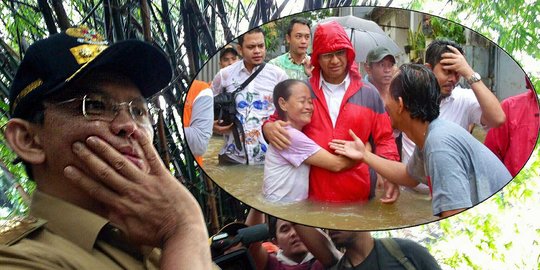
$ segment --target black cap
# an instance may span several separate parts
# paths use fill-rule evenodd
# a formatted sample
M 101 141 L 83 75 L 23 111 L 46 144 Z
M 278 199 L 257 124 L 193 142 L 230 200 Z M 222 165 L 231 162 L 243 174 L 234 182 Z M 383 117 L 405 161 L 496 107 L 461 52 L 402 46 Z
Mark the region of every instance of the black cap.
M 235 56 L 239 56 L 238 52 L 231 46 L 229 45 L 227 46 L 223 49 L 220 51 L 220 59 L 225 55 L 228 53 L 231 53 L 235 55 Z
M 125 40 L 109 46 L 99 33 L 82 26 L 68 29 L 64 32 L 57 34 L 36 42 L 29 47 L 19 67 L 11 87 L 9 96 L 11 117 L 20 117 L 29 112 L 31 108 L 48 96 L 56 92 L 69 82 L 81 77 L 90 71 L 102 68 L 124 74 L 132 80 L 146 98 L 151 96 L 167 86 L 172 76 L 172 70 L 168 59 L 162 50 L 142 41 L 136 40 Z

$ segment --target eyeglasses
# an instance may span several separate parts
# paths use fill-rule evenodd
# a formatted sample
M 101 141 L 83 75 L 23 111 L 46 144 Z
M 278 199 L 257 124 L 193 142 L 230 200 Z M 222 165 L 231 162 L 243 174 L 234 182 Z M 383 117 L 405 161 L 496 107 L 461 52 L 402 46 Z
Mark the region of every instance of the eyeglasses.
M 108 96 L 99 94 L 88 94 L 80 98 L 75 98 L 51 104 L 56 105 L 61 105 L 71 103 L 78 101 L 82 101 L 82 114 L 86 119 L 91 121 L 96 120 L 112 122 L 119 113 L 122 107 L 126 106 L 133 120 L 138 124 L 142 126 L 147 126 L 155 124 L 153 113 L 154 115 L 154 110 L 149 109 L 146 101 L 143 97 L 136 98 L 128 102 L 122 102 L 118 103 Z
M 339 58 L 345 56 L 346 50 L 344 49 L 341 50 L 329 53 L 327 53 L 319 55 L 319 60 L 326 61 L 330 61 L 335 56 Z

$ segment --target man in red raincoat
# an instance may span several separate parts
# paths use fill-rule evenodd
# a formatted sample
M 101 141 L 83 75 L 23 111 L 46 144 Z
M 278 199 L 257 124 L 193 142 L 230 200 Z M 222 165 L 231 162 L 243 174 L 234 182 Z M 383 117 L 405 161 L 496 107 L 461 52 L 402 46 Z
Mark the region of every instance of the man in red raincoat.
M 314 35 L 313 44 L 312 63 L 314 67 L 313 74 L 309 81 L 312 88 L 313 102 L 314 108 L 311 123 L 304 127 L 303 132 L 318 144 L 329 151 L 328 143 L 333 139 L 341 139 L 350 140 L 349 129 L 353 130 L 364 141 L 369 141 L 375 153 L 385 158 L 393 160 L 400 160 L 392 133 L 390 121 L 378 92 L 375 88 L 363 84 L 355 59 L 355 51 L 347 35 L 341 25 L 332 21 L 318 25 Z M 311 166 L 310 177 L 309 198 L 320 201 L 339 202 L 366 201 L 371 197 L 374 184 L 367 165 L 360 163 L 348 170 L 336 173 L 315 166 Z M 286 132 L 282 127 L 283 122 L 278 121 L 266 124 L 263 129 L 265 136 L 271 144 L 280 149 L 287 147 L 289 143 Z M 385 194 L 381 197 L 383 202 L 394 202 L 399 194 L 398 187 L 388 183 Z

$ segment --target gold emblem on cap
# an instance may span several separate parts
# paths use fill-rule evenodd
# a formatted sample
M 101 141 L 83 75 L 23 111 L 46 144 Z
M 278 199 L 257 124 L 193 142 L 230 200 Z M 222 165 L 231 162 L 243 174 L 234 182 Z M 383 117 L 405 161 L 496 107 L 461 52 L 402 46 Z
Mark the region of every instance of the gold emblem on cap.
M 73 28 L 68 28 L 65 33 L 69 36 L 77 38 L 77 41 L 81 43 L 94 44 L 105 45 L 109 43 L 103 38 L 103 36 L 93 29 L 91 29 L 85 26 L 80 26 Z
M 65 33 L 69 36 L 77 38 L 77 41 L 84 44 L 69 49 L 76 60 L 78 64 L 82 65 L 92 60 L 104 50 L 107 48 L 108 42 L 96 31 L 85 26 L 79 26 L 74 28 L 68 28 Z
M 79 65 L 84 64 L 92 60 L 104 50 L 108 47 L 104 45 L 88 44 L 84 44 L 71 48 L 70 50 L 72 54 L 76 60 Z

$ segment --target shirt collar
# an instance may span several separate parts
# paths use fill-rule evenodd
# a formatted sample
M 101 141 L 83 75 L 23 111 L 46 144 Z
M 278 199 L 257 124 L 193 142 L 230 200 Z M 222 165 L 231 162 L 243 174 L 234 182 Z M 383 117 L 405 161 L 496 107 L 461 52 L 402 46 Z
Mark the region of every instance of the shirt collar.
M 350 83 L 350 77 L 348 71 L 347 74 L 343 81 L 337 85 L 338 86 L 342 86 L 342 84 L 345 88 L 346 91 Z M 332 84 L 326 81 L 323 76 L 322 71 L 321 71 L 320 75 L 321 81 L 320 86 L 325 85 L 327 89 L 331 89 L 333 88 L 327 86 L 332 85 L 336 86 L 335 84 Z
M 32 202 L 30 209 L 30 214 L 36 217 L 42 218 L 48 221 L 45 227 L 53 233 L 65 238 L 86 250 L 90 252 L 93 248 L 95 242 L 100 231 L 108 222 L 106 219 L 84 209 L 57 198 L 36 190 L 33 195 Z
M 366 81 L 370 83 L 372 83 L 370 79 L 370 77 L 367 73 L 364 77 L 364 81 Z
M 450 96 L 445 97 L 442 99 L 441 100 L 440 104 L 447 103 L 451 102 L 451 101 L 455 100 L 454 92 L 455 88 L 450 95 Z
M 287 57 L 287 58 L 291 64 L 299 66 L 302 66 L 303 65 L 305 61 L 309 59 L 309 57 L 306 53 L 300 64 L 295 63 L 290 52 L 290 51 L 286 53 Z
M 308 252 L 304 258 L 300 263 L 298 263 L 284 255 L 283 250 L 279 249 L 276 255 L 276 259 L 286 265 L 292 266 L 302 264 L 309 261 L 315 257 L 310 253 Z
M 251 73 L 248 71 L 245 65 L 244 60 L 239 61 L 241 62 L 241 71 L 246 72 L 248 74 L 250 74 L 254 72 L 259 68 L 260 68 L 261 65 L 258 65 L 253 68 L 251 72 Z

